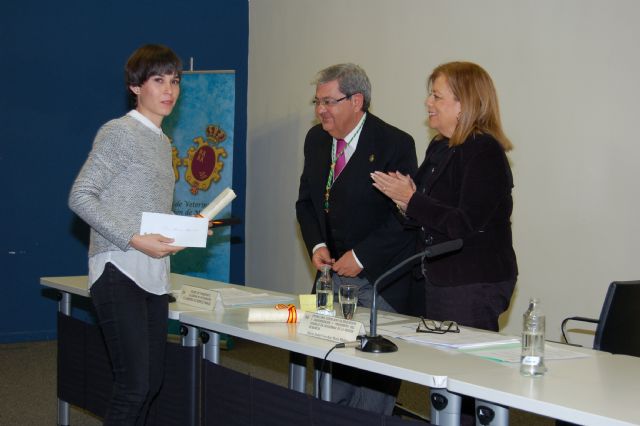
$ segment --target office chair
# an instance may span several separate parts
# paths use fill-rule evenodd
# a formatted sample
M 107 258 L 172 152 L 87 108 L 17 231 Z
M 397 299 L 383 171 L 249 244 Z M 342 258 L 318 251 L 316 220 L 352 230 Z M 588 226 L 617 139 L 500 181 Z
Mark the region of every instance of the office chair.
M 640 357 L 640 305 L 640 281 L 619 281 L 610 283 L 599 319 L 580 317 L 570 317 L 563 320 L 561 326 L 561 330 L 564 340 L 568 342 L 565 333 L 565 327 L 568 321 L 577 321 L 593 323 L 597 324 L 593 345 L 593 349 L 609 352 L 615 354 L 622 354 Z
M 599 319 L 588 318 L 579 316 L 566 318 L 562 321 L 561 330 L 564 340 L 569 343 L 565 333 L 565 327 L 568 321 L 588 322 L 597 324 L 593 345 L 593 349 L 609 352 L 615 354 L 622 354 L 634 356 L 640 356 L 640 317 L 637 313 L 640 302 L 640 281 L 613 282 L 609 285 Z M 572 423 L 556 420 L 556 426 L 577 426 Z

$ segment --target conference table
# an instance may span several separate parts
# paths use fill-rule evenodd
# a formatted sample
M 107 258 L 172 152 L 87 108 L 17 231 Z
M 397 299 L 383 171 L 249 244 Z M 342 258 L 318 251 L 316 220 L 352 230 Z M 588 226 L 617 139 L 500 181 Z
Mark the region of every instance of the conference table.
M 624 355 L 615 355 L 586 349 L 582 350 L 590 355 L 586 358 L 552 361 L 546 361 L 549 370 L 542 378 L 521 377 L 518 369 L 503 366 L 499 369 L 481 369 L 471 372 L 452 371 L 448 376 L 447 385 L 448 391 L 488 401 L 495 401 L 502 405 L 582 425 L 640 425 L 640 358 Z
M 464 395 L 472 397 L 496 411 L 510 407 L 574 423 L 588 425 L 640 425 L 640 358 L 605 353 L 582 348 L 571 349 L 587 353 L 588 357 L 547 362 L 548 371 L 542 378 L 521 377 L 517 364 L 500 363 L 454 350 L 447 350 L 411 343 L 401 339 L 390 338 L 398 347 L 398 352 L 383 354 L 364 353 L 354 348 L 335 349 L 328 357 L 329 361 L 386 375 L 436 389 L 443 389 L 454 395 Z M 320 359 L 333 347 L 334 343 L 297 333 L 297 324 L 247 323 L 247 309 L 240 308 L 216 312 L 189 312 L 180 315 L 180 322 L 214 333 L 223 333 Z M 508 424 L 508 415 L 503 414 L 503 420 L 494 424 Z M 323 398 L 328 391 L 322 390 Z
M 82 298 L 89 298 L 88 276 L 71 276 L 41 277 L 40 282 L 42 286 L 59 291 L 60 299 L 58 303 L 58 313 L 65 317 L 71 317 L 72 311 L 72 296 L 78 296 Z M 211 281 L 171 273 L 171 293 L 177 293 L 184 284 L 195 284 L 205 288 L 211 286 Z M 187 348 L 194 348 L 200 345 L 197 330 L 187 327 L 181 330 L 180 346 Z M 70 403 L 58 397 L 57 425 L 70 425 Z M 197 425 L 197 413 L 198 409 L 196 395 L 197 393 L 195 389 L 192 394 L 188 395 L 188 419 L 184 419 L 185 425 Z M 174 302 L 169 305 L 168 318 L 174 320 L 178 320 L 181 313 L 197 309 L 193 307 Z M 198 372 L 197 366 L 191 365 L 184 368 L 193 376 Z M 196 382 L 197 377 L 189 377 L 189 381 Z M 62 339 L 58 336 L 59 344 Z
M 579 424 L 592 425 L 640 425 L 640 404 L 636 403 L 640 395 L 640 358 L 610 354 L 583 348 L 571 350 L 586 352 L 589 357 L 546 362 L 549 370 L 544 377 L 536 378 L 522 377 L 516 365 L 496 362 L 455 350 L 446 350 L 410 342 L 396 338 L 390 338 L 398 347 L 398 352 L 381 354 L 364 353 L 354 348 L 335 349 L 327 357 L 328 361 L 382 374 L 428 387 L 451 397 L 469 396 L 495 410 L 497 415 L 492 425 L 508 424 L 508 407 L 514 408 Z M 170 317 L 179 320 L 183 328 L 183 339 L 186 344 L 192 344 L 202 336 L 203 358 L 215 363 L 219 362 L 220 353 L 219 340 L 220 334 L 226 334 L 289 351 L 293 353 L 323 359 L 335 343 L 296 332 L 299 324 L 247 323 L 248 307 L 240 307 L 205 311 L 175 303 L 170 306 Z M 43 285 L 57 289 L 62 292 L 61 311 L 68 307 L 70 293 L 88 297 L 86 277 L 45 277 L 40 280 Z M 231 284 L 181 275 L 171 274 L 172 290 L 177 291 L 184 285 L 212 289 Z M 292 362 L 289 368 L 289 388 L 305 392 L 305 367 Z M 316 371 L 316 393 L 320 382 L 323 386 L 321 397 L 328 399 L 330 395 L 330 380 L 319 380 L 323 372 Z M 398 315 L 399 320 L 417 323 L 417 319 Z M 243 286 L 238 286 L 244 290 L 258 292 L 266 291 Z

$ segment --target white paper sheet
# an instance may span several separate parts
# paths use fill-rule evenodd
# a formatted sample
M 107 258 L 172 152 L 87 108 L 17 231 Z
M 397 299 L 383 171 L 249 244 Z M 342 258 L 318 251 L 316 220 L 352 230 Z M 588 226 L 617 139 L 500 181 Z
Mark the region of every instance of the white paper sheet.
M 521 355 L 521 345 L 517 344 L 510 345 L 505 345 L 493 346 L 485 348 L 474 349 L 464 351 L 467 353 L 500 362 L 519 363 Z M 545 344 L 545 360 L 558 360 L 582 358 L 591 356 L 587 354 L 556 346 L 547 344 Z
M 381 334 L 393 337 L 397 337 L 416 334 L 416 329 L 417 325 L 415 321 L 404 321 L 406 322 L 391 324 L 386 324 L 378 325 L 377 330 L 379 334 Z
M 409 335 L 402 335 L 398 337 L 415 343 L 461 349 L 464 348 L 468 349 L 473 348 L 493 346 L 503 344 L 520 343 L 520 337 L 503 335 L 495 333 L 460 327 L 460 333 L 452 333 L 450 332 L 442 334 L 428 333 L 417 333 Z
M 217 288 L 216 290 L 220 295 L 222 303 L 227 307 L 236 307 L 254 305 L 268 305 L 282 303 L 293 302 L 295 297 L 284 294 L 275 294 L 266 292 L 256 293 L 234 288 Z
M 187 247 L 206 247 L 206 243 L 208 230 L 208 219 L 192 217 L 157 213 L 143 212 L 140 230 L 141 235 L 153 233 L 176 239 L 171 245 Z

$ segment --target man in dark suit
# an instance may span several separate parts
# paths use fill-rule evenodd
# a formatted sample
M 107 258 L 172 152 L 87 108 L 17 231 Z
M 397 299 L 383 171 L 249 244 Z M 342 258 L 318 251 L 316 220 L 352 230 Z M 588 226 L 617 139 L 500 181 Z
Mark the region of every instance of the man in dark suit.
M 303 238 L 314 266 L 319 270 L 325 265 L 332 266 L 335 291 L 340 284 L 349 283 L 359 285 L 359 305 L 371 306 L 373 282 L 384 272 L 414 253 L 415 239 L 411 232 L 403 229 L 395 204 L 373 187 L 370 174 L 376 170 L 395 171 L 413 175 L 417 168 L 415 145 L 410 135 L 386 123 L 368 111 L 371 99 L 371 88 L 369 80 L 363 69 L 353 64 L 338 64 L 320 71 L 316 79 L 315 112 L 320 123 L 309 130 L 305 140 L 304 151 L 305 158 L 296 210 Z M 411 314 L 411 277 L 409 272 L 404 271 L 380 284 L 383 288 L 377 303 L 380 309 Z M 370 404 L 356 406 L 380 412 L 381 401 L 372 401 Z

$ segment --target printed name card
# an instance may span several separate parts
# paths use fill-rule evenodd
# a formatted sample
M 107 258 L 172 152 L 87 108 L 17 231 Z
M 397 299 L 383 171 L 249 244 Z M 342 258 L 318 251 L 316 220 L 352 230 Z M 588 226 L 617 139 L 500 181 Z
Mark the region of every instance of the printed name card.
M 177 298 L 177 302 L 183 304 L 199 308 L 203 310 L 214 310 L 218 296 L 217 292 L 213 290 L 200 288 L 187 285 L 183 285 L 179 297 Z
M 301 321 L 297 329 L 298 333 L 311 336 L 342 343 L 355 341 L 362 330 L 364 332 L 362 323 L 337 317 L 318 314 L 311 314 L 304 317 Z

